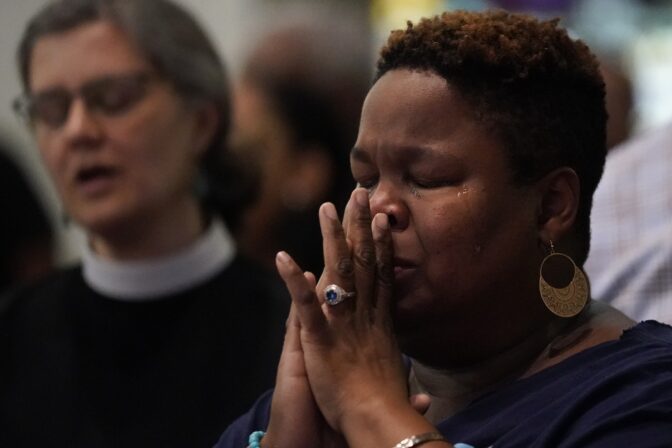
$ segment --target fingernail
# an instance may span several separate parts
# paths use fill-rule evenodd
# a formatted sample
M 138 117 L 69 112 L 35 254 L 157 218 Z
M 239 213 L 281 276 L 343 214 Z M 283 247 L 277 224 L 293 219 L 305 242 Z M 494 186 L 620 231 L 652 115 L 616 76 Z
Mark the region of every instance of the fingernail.
M 357 188 L 354 193 L 355 195 L 355 199 L 358 204 L 359 205 L 363 207 L 368 207 L 369 203 L 368 193 L 365 189 L 361 188 Z
M 322 205 L 322 207 L 323 213 L 330 219 L 334 220 L 338 219 L 338 218 L 334 205 L 330 203 L 326 203 Z
M 279 261 L 283 263 L 287 263 L 290 259 L 289 255 L 284 251 L 281 251 L 277 253 L 276 258 Z

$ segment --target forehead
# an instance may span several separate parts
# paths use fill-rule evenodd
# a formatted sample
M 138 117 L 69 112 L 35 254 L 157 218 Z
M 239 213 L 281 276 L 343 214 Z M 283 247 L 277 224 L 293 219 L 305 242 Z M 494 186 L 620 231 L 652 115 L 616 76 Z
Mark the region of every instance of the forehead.
M 425 71 L 413 71 L 406 69 L 396 69 L 386 73 L 374 84 L 363 105 L 360 129 L 356 146 L 373 148 L 382 147 L 393 151 L 397 148 L 423 148 L 430 147 L 456 149 L 484 145 L 497 146 L 497 142 L 486 132 L 486 127 L 475 118 L 474 110 L 458 91 L 443 78 L 431 72 Z
M 96 21 L 81 25 L 67 31 L 45 35 L 37 40 L 31 54 L 29 76 L 29 83 L 32 91 L 53 86 L 75 87 L 88 80 L 101 76 L 149 68 L 149 63 L 123 31 L 108 21 Z

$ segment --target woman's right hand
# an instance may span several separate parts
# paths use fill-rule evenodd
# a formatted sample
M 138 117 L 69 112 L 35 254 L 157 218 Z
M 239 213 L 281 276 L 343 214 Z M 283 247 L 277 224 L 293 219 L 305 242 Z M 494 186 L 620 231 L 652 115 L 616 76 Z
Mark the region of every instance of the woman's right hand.
M 272 401 L 269 426 L 261 444 L 263 448 L 311 448 L 315 447 L 336 448 L 346 447 L 344 439 L 327 425 L 316 404 L 308 382 L 300 340 L 300 324 L 293 305 L 292 305 L 287 323 L 285 338 L 277 375 L 275 388 Z M 314 285 L 315 277 L 310 273 L 305 273 L 306 279 Z

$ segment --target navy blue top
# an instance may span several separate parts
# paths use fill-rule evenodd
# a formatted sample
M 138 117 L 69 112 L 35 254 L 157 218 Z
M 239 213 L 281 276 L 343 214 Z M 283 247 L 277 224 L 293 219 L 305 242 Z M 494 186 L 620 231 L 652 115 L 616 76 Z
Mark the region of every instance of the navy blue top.
M 560 448 L 619 448 L 672 448 L 672 327 L 653 321 L 645 321 L 624 332 L 621 338 L 592 347 L 530 377 L 515 381 L 477 399 L 459 413 L 439 423 L 438 428 L 451 443 L 464 443 L 477 448 L 537 447 Z M 247 446 L 247 438 L 250 433 L 267 427 L 272 395 L 270 391 L 260 397 L 251 410 L 233 423 L 222 436 L 215 448 L 242 448 Z

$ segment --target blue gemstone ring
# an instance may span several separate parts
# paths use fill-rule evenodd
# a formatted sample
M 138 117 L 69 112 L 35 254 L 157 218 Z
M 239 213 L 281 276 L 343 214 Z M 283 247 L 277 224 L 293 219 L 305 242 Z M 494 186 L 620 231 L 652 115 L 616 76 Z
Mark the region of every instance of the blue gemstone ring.
M 336 305 L 340 303 L 346 299 L 355 296 L 355 292 L 348 292 L 336 284 L 332 284 L 327 286 L 324 290 L 324 296 L 327 303 L 332 306 Z

